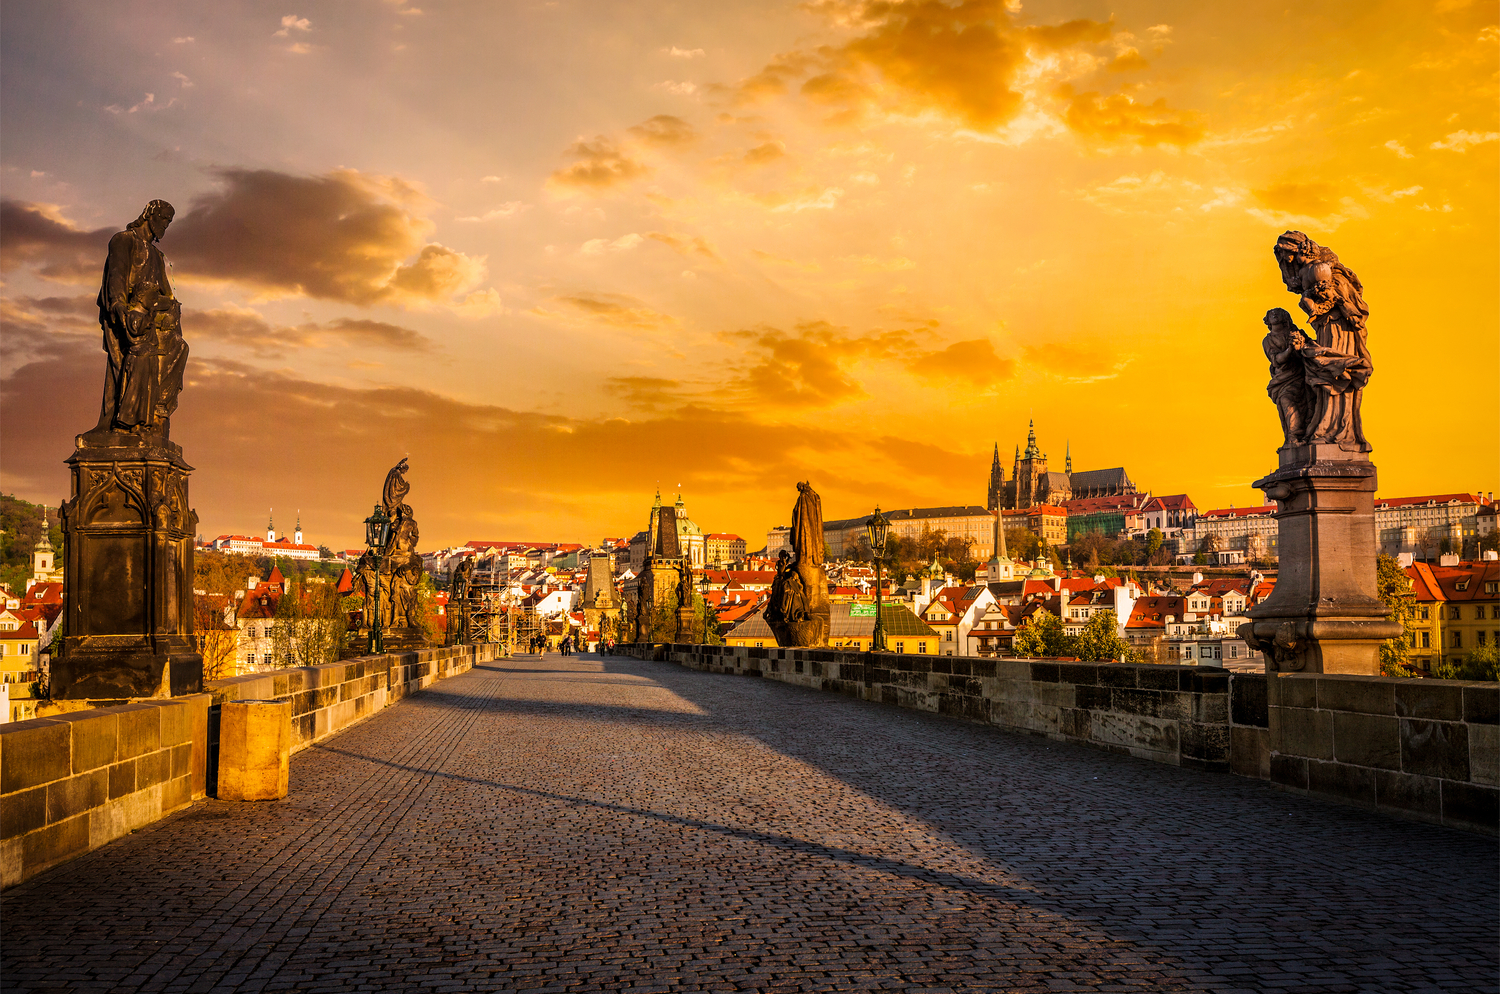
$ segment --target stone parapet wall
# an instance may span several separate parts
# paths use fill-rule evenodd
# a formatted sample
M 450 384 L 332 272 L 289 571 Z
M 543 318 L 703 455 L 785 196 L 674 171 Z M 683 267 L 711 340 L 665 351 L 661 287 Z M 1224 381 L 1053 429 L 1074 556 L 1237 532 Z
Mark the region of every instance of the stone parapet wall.
M 695 669 L 766 677 L 806 687 L 943 714 L 1064 741 L 1073 741 L 1158 762 L 1218 770 L 1229 770 L 1228 696 L 1229 676 L 1221 669 L 1190 666 L 1149 666 L 1010 658 L 988 658 L 821 650 L 677 645 L 625 647 L 631 655 L 666 659 Z
M 1284 788 L 1332 797 L 1402 815 L 1464 829 L 1494 833 L 1500 818 L 1500 683 L 1289 673 L 1268 680 L 1268 779 Z
M 208 754 L 208 693 L 185 697 L 85 710 L 0 725 L 0 886 L 9 887 L 63 861 L 103 845 L 204 797 Z
M 294 753 L 439 680 L 470 670 L 475 663 L 494 659 L 497 647 L 492 644 L 436 648 L 349 659 L 317 666 L 288 668 L 205 683 L 205 690 L 212 695 L 214 707 L 233 700 L 289 700 L 292 705 L 292 749 Z
M 1230 772 L 1270 782 L 1282 788 L 1471 831 L 1500 835 L 1500 684 L 1304 673 L 1230 673 L 1214 667 L 1074 663 L 1051 660 L 859 653 L 827 650 L 639 644 L 618 646 L 616 651 L 639 658 L 667 661 L 703 671 L 754 676 L 957 717 L 1175 765 Z
M 496 657 L 498 646 L 484 644 L 431 649 L 346 660 L 321 666 L 292 668 L 207 683 L 203 694 L 94 709 L 0 725 L 0 887 L 10 887 L 50 867 L 145 826 L 213 792 L 218 746 L 218 707 L 231 700 L 286 700 L 292 703 L 292 752 L 299 751 L 411 694 Z

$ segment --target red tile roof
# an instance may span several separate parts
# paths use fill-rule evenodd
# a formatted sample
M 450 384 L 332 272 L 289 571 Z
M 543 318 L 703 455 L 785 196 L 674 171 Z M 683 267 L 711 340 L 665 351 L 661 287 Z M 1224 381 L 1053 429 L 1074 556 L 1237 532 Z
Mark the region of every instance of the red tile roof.
M 1266 505 L 1262 506 L 1251 506 L 1239 508 L 1227 508 L 1207 510 L 1200 512 L 1199 517 L 1211 518 L 1218 517 L 1222 518 L 1256 516 L 1274 514 L 1278 508 L 1274 505 Z
M 1375 501 L 1376 509 L 1385 508 L 1418 505 L 1460 503 L 1482 503 L 1476 495 L 1468 493 L 1446 494 L 1397 498 L 1382 498 Z

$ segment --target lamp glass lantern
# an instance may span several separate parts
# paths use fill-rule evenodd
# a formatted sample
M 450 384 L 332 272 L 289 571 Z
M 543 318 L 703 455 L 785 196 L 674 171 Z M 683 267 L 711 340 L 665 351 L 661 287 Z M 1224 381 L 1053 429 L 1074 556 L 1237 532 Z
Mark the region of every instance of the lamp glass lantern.
M 877 504 L 874 515 L 866 522 L 867 534 L 876 570 L 876 588 L 875 593 L 876 615 L 870 645 L 871 651 L 886 651 L 886 644 L 882 613 L 882 591 L 881 562 L 886 548 L 890 521 L 881 513 Z
M 371 517 L 365 519 L 367 547 L 377 555 L 383 551 L 389 540 L 391 528 L 391 520 L 386 516 L 383 504 L 376 504 Z

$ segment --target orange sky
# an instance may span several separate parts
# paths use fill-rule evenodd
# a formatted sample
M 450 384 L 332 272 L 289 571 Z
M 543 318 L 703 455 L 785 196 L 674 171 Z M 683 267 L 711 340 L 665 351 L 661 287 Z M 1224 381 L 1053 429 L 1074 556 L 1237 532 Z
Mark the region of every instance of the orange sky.
M 1070 443 L 1078 470 L 1124 465 L 1141 488 L 1190 494 L 1200 508 L 1261 502 L 1247 484 L 1273 467 L 1278 430 L 1259 344 L 1268 307 L 1294 307 L 1270 254 L 1277 233 L 1295 227 L 1333 249 L 1364 281 L 1376 372 L 1364 403 L 1384 495 L 1495 489 L 1500 469 L 1497 174 L 1500 40 L 1496 4 L 1457 0 L 1301 4 L 939 2 L 404 4 L 372 0 L 303 5 L 285 18 L 257 4 L 158 4 L 111 13 L 85 3 L 7 2 L 0 65 L 1 487 L 51 505 L 65 495 L 72 436 L 94 424 L 103 365 L 93 299 L 107 239 L 157 196 L 179 209 L 166 239 L 193 357 L 172 434 L 196 469 L 191 490 L 205 536 L 262 529 L 269 505 L 285 530 L 299 509 L 309 541 L 352 547 L 388 467 L 406 454 L 424 548 L 476 538 L 589 541 L 642 529 L 654 488 L 683 492 L 698 523 L 759 543 L 790 514 L 797 479 L 812 479 L 831 518 L 912 505 L 983 503 L 992 444 L 1009 460 L 1031 416 L 1056 469 Z

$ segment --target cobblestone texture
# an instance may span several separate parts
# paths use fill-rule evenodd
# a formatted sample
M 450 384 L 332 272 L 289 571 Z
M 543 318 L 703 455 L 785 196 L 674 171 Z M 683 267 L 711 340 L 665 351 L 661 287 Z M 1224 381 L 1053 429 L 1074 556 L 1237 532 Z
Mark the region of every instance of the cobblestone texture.
M 828 991 L 1129 991 L 1141 989 L 1347 991 L 1496 990 L 1496 844 L 1490 840 L 1279 793 L 1264 783 L 1174 768 L 759 680 L 699 673 L 660 663 L 552 655 L 496 661 L 440 684 L 295 757 L 289 799 L 245 805 L 211 800 L 29 881 L 3 895 L 3 986 L 12 991 Z

